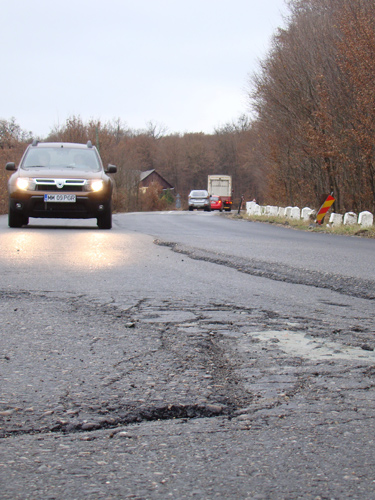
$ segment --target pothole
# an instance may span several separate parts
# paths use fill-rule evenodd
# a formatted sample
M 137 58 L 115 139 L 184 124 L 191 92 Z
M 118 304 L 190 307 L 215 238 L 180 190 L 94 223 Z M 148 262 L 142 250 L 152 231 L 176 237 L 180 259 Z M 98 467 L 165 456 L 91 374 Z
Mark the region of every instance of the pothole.
M 151 421 L 181 419 L 210 418 L 227 415 L 228 416 L 235 410 L 221 405 L 211 404 L 202 405 L 198 404 L 184 405 L 171 404 L 158 407 L 146 407 L 131 411 L 121 416 L 121 409 L 116 417 L 110 417 L 90 420 L 76 421 L 61 419 L 51 426 L 42 428 L 16 429 L 5 431 L 0 437 L 3 438 L 19 435 L 31 434 L 29 435 L 52 433 L 50 432 L 67 434 L 81 432 L 88 432 L 107 429 L 113 429 L 137 423 L 147 422 Z
M 365 347 L 367 346 L 359 347 L 348 346 L 335 342 L 318 340 L 310 336 L 303 333 L 289 331 L 285 330 L 277 331 L 270 331 L 252 332 L 248 334 L 258 339 L 263 342 L 272 343 L 287 354 L 293 356 L 300 356 L 314 361 L 331 360 L 340 360 L 355 361 L 368 364 L 375 364 L 375 352 Z

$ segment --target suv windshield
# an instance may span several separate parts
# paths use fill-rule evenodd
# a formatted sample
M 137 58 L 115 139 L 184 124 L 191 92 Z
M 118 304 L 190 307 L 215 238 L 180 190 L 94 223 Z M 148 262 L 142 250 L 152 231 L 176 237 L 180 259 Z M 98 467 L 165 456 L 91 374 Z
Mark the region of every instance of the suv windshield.
M 63 147 L 48 147 L 43 148 L 35 148 L 29 150 L 22 163 L 22 168 L 26 169 L 34 167 L 60 168 L 67 168 L 71 169 L 76 168 L 80 170 L 84 170 L 96 172 L 101 170 L 101 167 L 95 152 L 93 149 L 83 149 Z

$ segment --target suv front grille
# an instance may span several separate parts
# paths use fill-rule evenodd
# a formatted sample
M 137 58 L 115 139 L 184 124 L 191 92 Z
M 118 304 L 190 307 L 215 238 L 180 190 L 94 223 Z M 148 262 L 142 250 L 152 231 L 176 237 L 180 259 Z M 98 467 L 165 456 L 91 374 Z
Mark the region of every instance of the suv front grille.
M 45 214 L 55 214 L 62 213 L 67 215 L 70 213 L 86 215 L 88 211 L 84 204 L 80 203 L 51 203 L 47 205 L 44 201 L 36 201 L 33 207 L 32 213 L 38 216 Z
M 83 191 L 86 183 L 85 179 L 34 179 L 36 186 L 36 191 L 45 191 L 72 192 Z

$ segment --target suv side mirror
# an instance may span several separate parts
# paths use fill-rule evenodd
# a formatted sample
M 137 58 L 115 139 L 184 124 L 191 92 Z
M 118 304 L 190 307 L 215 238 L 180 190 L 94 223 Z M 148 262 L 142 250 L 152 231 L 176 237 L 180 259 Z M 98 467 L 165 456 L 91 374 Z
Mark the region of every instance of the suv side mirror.
M 15 163 L 13 162 L 8 162 L 6 165 L 6 170 L 11 171 L 15 171 L 16 169 Z
M 117 172 L 117 167 L 114 165 L 109 164 L 107 168 L 106 172 L 110 174 L 113 174 Z

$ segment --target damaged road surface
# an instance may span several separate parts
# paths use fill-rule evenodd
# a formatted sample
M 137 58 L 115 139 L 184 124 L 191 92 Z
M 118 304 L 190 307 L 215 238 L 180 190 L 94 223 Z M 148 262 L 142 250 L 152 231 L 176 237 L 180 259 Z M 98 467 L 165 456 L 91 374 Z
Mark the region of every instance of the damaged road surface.
M 113 231 L 101 231 L 88 221 L 30 221 L 28 228 L 8 229 L 6 217 L 0 217 L 1 315 L 0 378 L 0 479 L 2 499 L 101 500 L 236 499 L 366 499 L 375 498 L 375 338 L 374 301 L 375 295 L 374 240 L 307 233 L 231 219 L 217 213 L 116 214 Z

